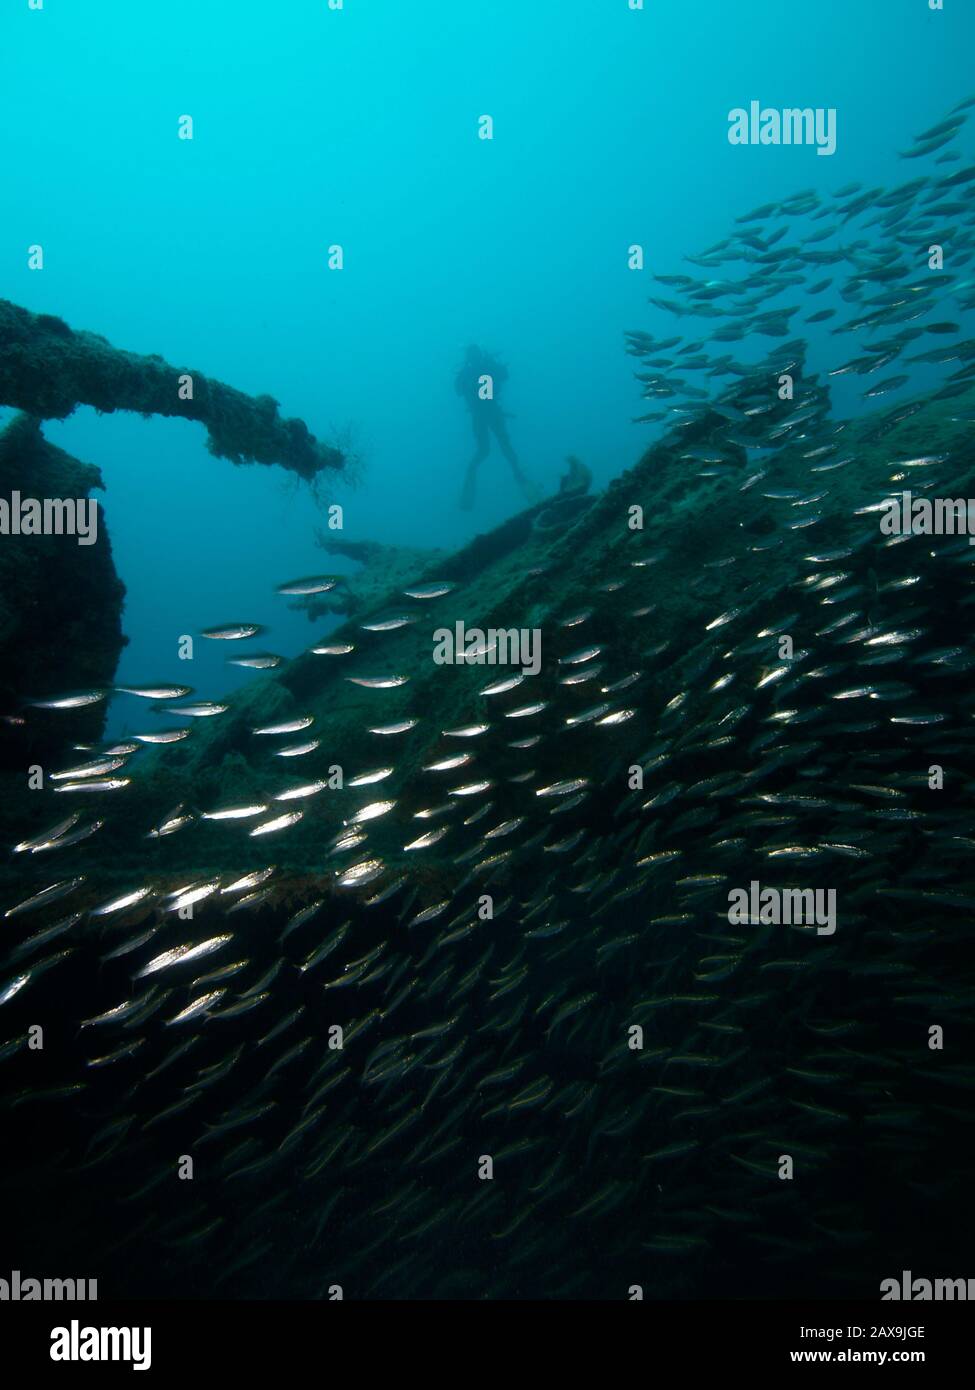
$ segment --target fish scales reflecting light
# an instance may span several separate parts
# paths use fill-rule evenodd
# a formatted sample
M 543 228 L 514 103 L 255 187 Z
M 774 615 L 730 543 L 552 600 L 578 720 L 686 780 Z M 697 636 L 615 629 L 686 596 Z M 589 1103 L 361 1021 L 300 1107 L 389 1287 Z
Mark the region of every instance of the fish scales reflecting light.
M 404 396 L 398 485 L 331 501 L 328 451 L 267 397 L 253 399 L 199 376 L 179 404 L 235 462 L 282 448 L 315 494 L 262 499 L 266 547 L 248 529 L 236 567 L 197 594 L 185 540 L 154 583 L 160 632 L 138 626 L 146 575 L 133 560 L 123 685 L 100 660 L 95 590 L 49 572 L 72 597 L 72 628 L 36 626 L 61 649 L 56 670 L 22 631 L 0 714 L 0 813 L 4 826 L 0 1058 L 13 1131 L 5 1241 L 22 1269 L 39 1249 L 55 1271 L 88 1268 L 137 1297 L 298 1298 L 687 1298 L 876 1297 L 880 1279 L 907 1269 L 963 1278 L 970 1196 L 972 794 L 975 554 L 962 521 L 975 494 L 975 204 L 969 104 L 940 118 L 919 78 L 908 97 L 924 109 L 901 176 L 835 186 L 828 159 L 805 161 L 816 186 L 789 195 L 783 149 L 772 189 L 761 130 L 743 151 L 764 203 L 734 210 L 718 242 L 699 254 L 655 245 L 643 324 L 624 334 L 649 447 L 614 477 L 603 424 L 590 430 L 599 494 L 581 460 L 537 498 L 548 446 L 511 465 L 504 363 L 458 389 L 472 416 L 482 478 L 479 405 L 512 473 L 491 477 L 491 508 L 523 491 L 525 509 L 497 525 L 479 509 L 448 554 L 440 511 L 428 513 Z M 43 314 L 24 321 L 49 337 L 40 359 L 59 410 L 61 353 L 110 347 Z M 320 507 L 319 544 L 351 571 L 275 582 L 286 566 L 315 568 L 301 526 Z M 179 1201 L 160 1201 L 184 1156 L 197 1166 Z M 305 39 L 299 22 L 288 78 L 304 91 Z M 171 381 L 165 364 L 126 353 L 127 370 Z M 290 350 L 269 319 L 271 372 Z M 266 621 L 204 626 L 211 617 L 250 611 Z M 920 525 L 926 506 L 949 497 L 936 530 Z M 938 83 L 955 96 L 960 77 L 945 55 Z M 286 140 L 279 143 L 281 187 L 295 184 Z M 426 442 L 452 455 L 450 426 Z

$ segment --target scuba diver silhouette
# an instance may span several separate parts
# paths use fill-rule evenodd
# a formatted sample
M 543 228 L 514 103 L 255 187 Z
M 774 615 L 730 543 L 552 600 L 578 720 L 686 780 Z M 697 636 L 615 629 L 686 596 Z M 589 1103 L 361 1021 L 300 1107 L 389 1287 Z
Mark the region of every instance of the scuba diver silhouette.
M 508 435 L 505 412 L 498 401 L 499 389 L 507 379 L 508 373 L 503 364 L 475 344 L 466 349 L 464 362 L 455 379 L 455 390 L 464 400 L 470 413 L 476 448 L 467 468 L 460 503 L 462 509 L 469 510 L 474 505 L 478 465 L 489 455 L 492 433 L 501 452 L 511 467 L 516 481 L 528 501 L 532 503 L 539 500 L 538 493 L 523 471 Z M 482 398 L 482 379 L 490 376 L 492 396 Z

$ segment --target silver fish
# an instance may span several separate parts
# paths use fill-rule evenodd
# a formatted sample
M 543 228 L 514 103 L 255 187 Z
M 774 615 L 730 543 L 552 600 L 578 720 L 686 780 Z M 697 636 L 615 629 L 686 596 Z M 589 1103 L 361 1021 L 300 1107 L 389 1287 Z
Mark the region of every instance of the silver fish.
M 235 623 L 210 628 L 201 631 L 201 636 L 210 640 L 239 640 L 255 636 L 263 630 L 260 624 Z
M 68 832 L 80 819 L 80 812 L 76 812 L 39 835 L 21 842 L 13 847 L 14 853 L 32 852 L 41 846 L 50 844 Z
M 184 805 L 181 803 L 166 815 L 161 822 L 147 833 L 147 838 L 157 839 L 176 832 L 194 820 L 193 814 L 186 812 Z
M 275 832 L 294 824 L 303 817 L 304 813 L 301 809 L 285 813 L 268 821 L 263 822 L 249 831 L 250 837 L 256 837 Z
M 427 584 L 413 587 L 403 590 L 405 596 L 421 600 L 428 600 L 444 596 L 452 591 L 457 586 L 453 583 L 433 581 Z
M 183 698 L 193 693 L 191 687 L 178 685 L 120 686 L 113 687 L 114 693 L 123 693 L 147 699 L 160 700 L 164 699 L 171 700 Z
M 274 795 L 273 800 L 279 802 L 284 802 L 299 799 L 304 799 L 316 795 L 328 787 L 328 781 L 320 779 L 309 783 L 296 786 Z
M 398 687 L 404 685 L 411 678 L 407 675 L 392 675 L 388 676 L 365 677 L 361 676 L 346 676 L 345 679 L 363 688 L 376 689 L 385 689 Z
M 85 882 L 85 875 L 58 881 L 36 894 L 26 899 L 4 913 L 4 918 L 10 918 L 42 907 L 65 896 L 74 891 Z
M 276 587 L 275 593 L 285 596 L 308 596 L 328 592 L 336 587 L 338 583 L 342 582 L 340 576 L 318 575 L 288 581 Z
M 120 790 L 130 785 L 132 779 L 126 778 L 93 778 L 88 780 L 68 782 L 59 785 L 53 788 L 55 793 L 89 792 L 108 792 Z
M 29 702 L 32 708 L 59 710 L 64 709 L 73 709 L 91 705 L 105 699 L 107 691 L 103 690 L 90 690 L 67 694 L 62 696 Z
M 193 1001 L 171 1019 L 166 1020 L 167 1025 L 173 1025 L 195 1019 L 208 1012 L 223 996 L 226 992 L 226 988 L 221 988 L 201 995 Z
M 151 887 L 145 886 L 110 900 L 91 911 L 91 916 L 103 916 L 121 912 L 153 897 L 155 892 Z
M 314 716 L 309 715 L 291 720 L 256 728 L 251 731 L 254 736 L 265 736 L 284 735 L 298 732 L 310 726 L 314 721 Z
M 347 784 L 350 787 L 357 787 L 371 785 L 386 779 L 394 773 L 395 769 L 391 767 L 384 767 L 361 773 L 350 779 Z
M 283 757 L 299 757 L 315 750 L 320 746 L 320 740 L 315 739 L 291 745 L 280 748 L 274 749 L 274 756 Z
M 224 933 L 194 945 L 186 944 L 172 948 L 151 959 L 136 975 L 137 979 L 153 974 L 174 964 L 187 962 L 212 953 L 234 938 L 231 933 Z
M 251 655 L 227 658 L 228 664 L 250 669 L 263 670 L 273 669 L 281 665 L 283 660 L 281 656 L 270 653 L 259 653 Z
M 230 706 L 216 702 L 198 702 L 180 707 L 170 706 L 163 707 L 166 713 L 196 718 L 212 717 L 225 712 Z

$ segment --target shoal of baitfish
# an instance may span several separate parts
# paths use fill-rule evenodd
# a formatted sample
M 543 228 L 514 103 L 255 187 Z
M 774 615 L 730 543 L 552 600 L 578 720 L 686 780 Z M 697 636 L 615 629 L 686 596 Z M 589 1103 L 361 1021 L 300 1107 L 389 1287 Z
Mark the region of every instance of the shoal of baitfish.
M 427 709 L 384 719 L 381 701 L 416 673 L 382 664 L 383 637 L 424 619 L 456 585 L 426 578 L 391 598 L 388 610 L 311 648 L 363 693 L 362 724 L 385 751 L 407 736 L 423 740 L 422 771 L 403 779 L 395 750 L 347 772 L 341 824 L 322 839 L 318 870 L 282 894 L 272 849 L 330 800 L 325 721 L 306 710 L 250 728 L 252 744 L 266 750 L 266 796 L 197 806 L 193 788 L 150 823 L 126 827 L 147 849 L 215 823 L 240 836 L 237 868 L 168 882 L 153 874 L 101 893 L 98 840 L 139 773 L 141 748 L 180 745 L 239 698 L 200 702 L 178 681 L 41 695 L 23 710 L 70 711 L 113 698 L 141 700 L 173 722 L 84 749 L 46 779 L 51 823 L 12 846 L 26 889 L 5 907 L 0 1060 L 20 1082 L 5 1102 L 14 1117 L 71 1111 L 69 1147 L 49 1160 L 52 1183 L 107 1184 L 114 1195 L 113 1255 L 152 1243 L 158 1287 L 173 1287 L 187 1268 L 211 1270 L 204 1287 L 252 1292 L 272 1261 L 279 1291 L 318 1293 L 340 1283 L 352 1294 L 601 1294 L 705 1288 L 705 1270 L 738 1271 L 746 1250 L 774 1288 L 810 1263 L 856 1285 L 859 1253 L 876 1237 L 859 1199 L 829 1176 L 854 1167 L 947 1202 L 964 1181 L 963 1159 L 948 1145 L 933 1176 L 925 1143 L 957 1122 L 973 1075 L 966 1050 L 936 1062 L 923 1040 L 930 1019 L 962 1024 L 972 991 L 961 922 L 973 899 L 959 886 L 975 845 L 956 802 L 927 794 L 930 764 L 966 769 L 972 752 L 971 642 L 958 625 L 975 602 L 968 542 L 880 536 L 874 512 L 892 485 L 957 495 L 973 470 L 964 449 L 894 453 L 864 479 L 855 507 L 838 512 L 832 489 L 861 465 L 818 377 L 804 378 L 805 341 L 787 340 L 759 365 L 735 361 L 726 347 L 829 323 L 837 355 L 824 375 L 862 377 L 866 401 L 903 391 L 917 365 L 945 372 L 927 398 L 970 421 L 975 342 L 964 325 L 975 304 L 975 168 L 962 148 L 972 98 L 917 138 L 901 185 L 803 192 L 741 216 L 729 237 L 688 262 L 705 273 L 660 275 L 659 312 L 709 320 L 700 336 L 627 334 L 652 411 L 686 475 L 746 494 L 760 528 L 729 543 L 702 581 L 698 630 L 657 643 L 649 620 L 667 571 L 668 538 L 642 539 L 579 606 L 552 619 L 541 676 L 486 670 L 467 716 L 441 727 Z M 752 879 L 835 886 L 843 915 L 835 938 L 728 923 L 727 890 Z M 39 1084 L 18 1064 L 55 1007 L 68 1027 Z M 871 420 L 866 438 L 876 451 L 926 404 L 909 399 Z M 761 557 L 783 544 L 795 560 L 789 583 L 767 593 Z M 200 634 L 232 646 L 263 635 L 260 625 L 231 619 Z M 205 1177 L 163 1203 L 181 1154 Z M 278 587 L 299 598 L 329 591 L 335 576 L 309 576 Z M 282 666 L 274 652 L 230 657 L 259 671 Z M 796 400 L 779 402 L 769 381 L 794 371 Z M 805 1182 L 778 1182 L 781 1153 L 791 1154 Z M 666 699 L 650 698 L 672 668 L 683 677 Z M 944 271 L 926 268 L 931 244 L 946 247 Z M 774 656 L 781 634 L 799 638 L 791 659 Z M 708 438 L 682 447 L 707 410 Z M 308 770 L 287 780 L 282 759 Z M 477 1181 L 486 1155 L 495 1178 Z

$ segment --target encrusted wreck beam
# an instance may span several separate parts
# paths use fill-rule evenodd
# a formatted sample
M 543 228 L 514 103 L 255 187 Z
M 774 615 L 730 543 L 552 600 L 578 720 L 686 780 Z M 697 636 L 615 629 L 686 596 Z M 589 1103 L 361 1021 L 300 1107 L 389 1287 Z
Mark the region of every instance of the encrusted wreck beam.
M 97 542 L 80 545 L 75 534 L 0 533 L 0 770 L 15 769 L 22 782 L 25 766 L 62 755 L 66 742 L 99 740 L 104 725 L 105 705 L 98 702 L 72 711 L 24 710 L 24 701 L 61 692 L 66 684 L 66 670 L 78 688 L 107 686 L 112 682 L 120 654 L 127 640 L 121 631 L 125 589 L 117 574 L 104 515 L 98 515 Z M 0 432 L 0 499 L 9 503 L 15 491 L 27 497 L 81 500 L 104 486 L 98 468 L 78 460 L 45 439 L 36 418 L 20 414 Z
M 206 426 L 210 453 L 238 464 L 253 462 L 282 465 L 308 480 L 324 469 L 342 469 L 346 459 L 340 450 L 317 441 L 300 419 L 282 419 L 275 399 L 265 394 L 255 398 L 188 368 L 172 366 L 156 355 L 144 356 L 116 349 L 98 334 L 73 330 L 57 316 L 33 313 L 0 298 L 0 404 L 16 407 L 38 418 L 66 419 L 80 403 L 106 413 L 120 409 L 195 420 Z

